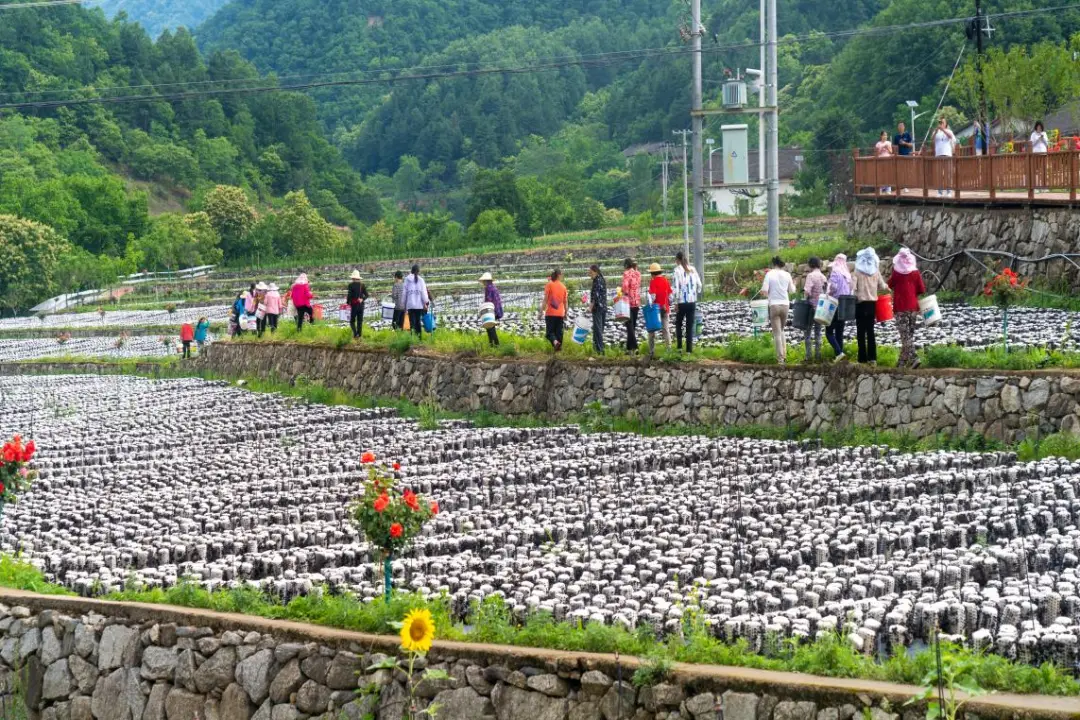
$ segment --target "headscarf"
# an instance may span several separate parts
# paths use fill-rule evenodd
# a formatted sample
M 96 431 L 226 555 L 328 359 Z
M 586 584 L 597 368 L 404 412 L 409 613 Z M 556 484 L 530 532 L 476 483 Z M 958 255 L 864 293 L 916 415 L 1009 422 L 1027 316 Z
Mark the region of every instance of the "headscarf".
M 297 278 L 294 284 L 301 285 L 305 285 L 310 284 L 306 273 L 301 273 Z
M 907 248 L 902 248 L 893 259 L 893 270 L 898 273 L 905 275 L 915 271 L 917 268 L 916 259 L 913 253 Z
M 879 268 L 879 259 L 875 250 L 871 247 L 867 247 L 857 252 L 856 266 L 856 270 L 867 275 L 872 275 L 878 272 Z
M 842 253 L 836 255 L 831 266 L 831 274 L 843 277 L 850 282 L 851 280 L 851 275 L 848 267 L 847 256 Z

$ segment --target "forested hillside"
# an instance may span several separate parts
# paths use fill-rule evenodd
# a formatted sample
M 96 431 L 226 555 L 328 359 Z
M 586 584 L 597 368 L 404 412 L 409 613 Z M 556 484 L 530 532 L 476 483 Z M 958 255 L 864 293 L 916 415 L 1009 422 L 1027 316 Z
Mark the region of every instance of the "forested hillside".
M 100 7 L 110 19 L 122 12 L 130 20 L 143 26 L 153 39 L 166 30 L 173 30 L 183 27 L 193 30 L 224 5 L 229 0 L 183 0 L 179 2 L 175 0 L 88 0 L 87 5 L 91 7 Z

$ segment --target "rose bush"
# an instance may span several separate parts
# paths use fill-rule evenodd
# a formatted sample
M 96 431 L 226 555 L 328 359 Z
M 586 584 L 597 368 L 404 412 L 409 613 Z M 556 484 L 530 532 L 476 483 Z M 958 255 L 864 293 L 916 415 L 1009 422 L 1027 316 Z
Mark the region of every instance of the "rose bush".
M 36 446 L 32 440 L 24 444 L 20 435 L 15 435 L 12 439 L 4 444 L 0 450 L 0 516 L 7 504 L 17 502 L 18 495 L 27 490 L 32 482 L 37 476 L 37 472 L 30 465 L 36 452 Z

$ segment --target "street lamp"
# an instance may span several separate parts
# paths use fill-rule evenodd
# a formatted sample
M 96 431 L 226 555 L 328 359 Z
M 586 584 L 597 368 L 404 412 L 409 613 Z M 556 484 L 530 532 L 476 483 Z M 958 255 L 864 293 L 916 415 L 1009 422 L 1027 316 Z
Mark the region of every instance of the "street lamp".
M 713 154 L 717 150 L 712 146 L 716 145 L 716 140 L 710 137 L 705 138 L 705 143 L 708 147 L 708 187 L 713 187 Z
M 932 111 L 926 111 L 916 114 L 915 109 L 919 104 L 913 100 L 909 100 L 905 102 L 910 109 L 911 115 L 911 131 L 913 150 L 913 152 L 916 138 L 915 122 L 918 118 L 930 113 Z

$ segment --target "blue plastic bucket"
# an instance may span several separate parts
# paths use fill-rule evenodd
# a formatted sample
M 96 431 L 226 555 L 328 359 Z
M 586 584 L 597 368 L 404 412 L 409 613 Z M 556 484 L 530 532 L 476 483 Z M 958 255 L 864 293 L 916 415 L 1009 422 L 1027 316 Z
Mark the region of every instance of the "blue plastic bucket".
M 424 330 L 429 333 L 433 333 L 436 328 L 436 319 L 434 313 L 429 311 L 423 315 L 422 319 Z
M 656 332 L 662 330 L 662 320 L 660 306 L 654 303 L 645 306 L 644 311 L 644 315 L 646 330 L 650 332 Z
M 572 339 L 574 343 L 581 345 L 585 343 L 591 330 L 591 322 L 589 318 L 582 315 L 576 318 Z

